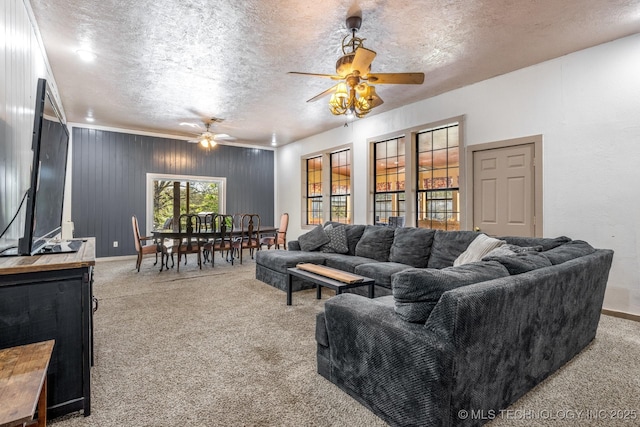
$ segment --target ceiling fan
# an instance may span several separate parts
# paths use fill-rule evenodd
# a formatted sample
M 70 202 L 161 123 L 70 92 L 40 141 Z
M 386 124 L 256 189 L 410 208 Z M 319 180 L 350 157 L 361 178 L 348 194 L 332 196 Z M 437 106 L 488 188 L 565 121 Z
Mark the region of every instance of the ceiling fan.
M 214 117 L 204 122 L 205 128 L 196 123 L 190 123 L 184 122 L 179 124 L 187 126 L 204 130 L 198 135 L 196 139 L 190 140 L 187 142 L 194 143 L 200 143 L 204 147 L 213 147 L 217 145 L 217 142 L 222 141 L 229 142 L 236 141 L 236 138 L 224 133 L 219 133 L 217 134 L 210 131 L 211 124 L 222 122 L 224 119 Z
M 355 36 L 360 27 L 362 22 L 361 16 L 351 16 L 346 19 L 346 26 L 352 32 L 342 40 L 343 56 L 339 58 L 336 64 L 336 75 L 299 72 L 288 72 L 292 74 L 306 75 L 327 78 L 341 82 L 308 100 L 307 102 L 312 102 L 332 93 L 329 103 L 331 114 L 338 115 L 354 115 L 361 119 L 375 107 L 381 105 L 383 101 L 376 92 L 374 84 L 422 84 L 424 80 L 424 73 L 419 72 L 401 73 L 371 73 L 371 64 L 377 53 L 363 46 L 364 39 Z

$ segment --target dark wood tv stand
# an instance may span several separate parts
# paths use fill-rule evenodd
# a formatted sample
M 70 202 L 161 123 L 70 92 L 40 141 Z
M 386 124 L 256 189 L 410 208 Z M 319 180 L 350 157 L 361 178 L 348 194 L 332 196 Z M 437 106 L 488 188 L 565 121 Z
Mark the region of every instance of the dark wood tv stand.
M 0 345 L 0 349 L 54 339 L 56 343 L 53 352 L 47 376 L 48 387 L 47 400 L 47 413 L 50 418 L 81 410 L 86 417 L 91 412 L 90 383 L 90 370 L 93 353 L 93 303 L 92 298 L 93 268 L 95 264 L 95 238 L 88 238 L 77 252 L 30 256 L 0 257 Z

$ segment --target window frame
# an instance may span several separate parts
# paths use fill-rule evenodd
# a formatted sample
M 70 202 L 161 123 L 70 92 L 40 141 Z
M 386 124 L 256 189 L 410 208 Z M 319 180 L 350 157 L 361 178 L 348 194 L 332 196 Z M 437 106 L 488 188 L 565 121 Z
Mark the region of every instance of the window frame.
M 316 156 L 309 157 L 305 159 L 306 181 L 305 190 L 306 194 L 305 224 L 308 226 L 315 226 L 324 222 L 324 207 L 323 198 L 324 180 L 322 175 L 323 167 L 325 163 L 322 155 L 318 155 Z M 309 169 L 310 161 L 320 160 L 320 180 L 310 180 L 310 167 Z M 320 191 L 318 194 L 310 195 L 309 188 L 311 184 L 320 184 Z M 309 221 L 312 216 L 309 215 L 315 212 L 320 212 L 319 222 L 311 222 Z M 309 207 L 319 203 L 320 207 L 319 211 Z M 313 169 L 314 175 L 317 169 Z
M 470 187 L 468 170 L 466 163 L 465 116 L 459 115 L 440 120 L 429 122 L 366 138 L 368 167 L 367 182 L 366 215 L 367 223 L 371 224 L 375 222 L 374 210 L 375 206 L 375 170 L 374 143 L 405 136 L 405 216 L 404 227 L 417 227 L 417 197 L 416 190 L 417 180 L 416 161 L 415 156 L 417 155 L 415 134 L 430 129 L 458 123 L 459 139 L 459 159 L 460 165 L 459 186 L 460 230 L 468 229 L 468 217 L 472 216 L 468 204 L 471 199 L 467 194 Z
M 308 173 L 307 160 L 313 158 L 322 157 L 322 187 L 323 225 L 331 215 L 331 170 L 330 166 L 331 160 L 331 154 L 347 150 L 350 150 L 350 181 L 349 185 L 350 191 L 349 195 L 352 202 L 354 197 L 354 172 L 353 157 L 354 153 L 352 142 L 327 149 L 306 154 L 300 157 L 301 177 L 301 208 L 300 223 L 301 229 L 310 229 L 318 225 L 316 224 L 307 224 L 308 212 L 307 198 L 308 182 Z M 352 204 L 350 220 L 349 224 L 353 224 L 353 206 Z M 324 185 L 324 183 L 329 183 L 329 185 Z
M 206 182 L 213 182 L 218 183 L 219 187 L 218 202 L 219 209 L 222 213 L 226 212 L 226 201 L 227 181 L 226 177 L 197 176 L 191 175 L 161 174 L 157 173 L 146 173 L 146 193 L 145 197 L 146 203 L 146 210 L 145 214 L 147 227 L 146 228 L 146 235 L 151 235 L 153 230 L 153 208 L 154 210 L 153 204 L 154 190 L 153 185 L 154 181 L 162 180 L 167 181 L 184 181 L 191 182 L 195 181 Z
M 421 221 L 428 221 L 429 225 L 424 228 L 450 230 L 461 230 L 461 207 L 460 198 L 461 191 L 460 187 L 462 170 L 461 166 L 462 146 L 460 136 L 460 122 L 451 122 L 451 123 L 422 130 L 415 133 L 415 166 L 416 174 L 415 187 L 416 199 L 415 218 L 416 226 L 421 227 Z M 420 185 L 421 174 L 420 153 L 430 153 L 431 161 L 431 178 L 421 178 L 430 180 L 431 188 L 425 183 L 422 189 Z M 446 137 L 444 148 L 435 148 L 434 143 L 434 137 L 435 133 L 442 130 L 446 130 Z M 429 150 L 420 151 L 420 135 L 430 133 L 431 141 Z M 437 152 L 446 152 L 445 167 L 435 167 L 435 157 Z M 451 158 L 450 154 L 452 147 L 458 151 L 458 161 L 457 166 L 450 166 Z M 457 146 L 450 145 L 449 130 L 455 127 L 457 134 Z M 458 176 L 457 187 L 455 181 L 449 179 L 450 170 L 458 169 Z M 445 179 L 446 186 L 433 188 L 438 180 Z M 428 210 L 429 205 L 444 205 L 444 209 Z M 444 171 L 446 178 L 434 177 L 434 172 Z M 434 221 L 444 224 L 444 228 L 438 227 L 434 228 Z M 427 210 L 421 211 L 421 197 Z M 448 221 L 451 216 L 457 217 L 457 221 Z M 437 218 L 439 214 L 443 215 L 442 219 Z M 425 218 L 419 218 L 422 213 Z M 427 214 L 431 217 L 426 218 Z
M 373 223 L 377 225 L 388 225 L 389 218 L 399 216 L 406 217 L 407 206 L 406 205 L 406 192 L 407 176 L 406 163 L 407 143 L 405 135 L 401 135 L 392 138 L 388 138 L 373 142 L 373 180 L 374 184 L 373 191 Z M 404 167 L 404 180 L 401 185 L 399 179 L 401 164 L 399 160 L 394 163 L 398 165 L 395 174 L 397 178 L 395 188 L 386 189 L 382 190 L 378 182 L 378 176 L 387 176 L 384 184 L 389 184 L 389 170 L 388 165 L 389 159 L 398 159 L 402 156 L 403 159 L 402 164 Z M 386 222 L 382 220 L 381 213 L 378 209 L 380 202 L 377 197 L 381 195 L 392 198 L 381 202 L 391 204 L 391 209 L 383 211 L 387 214 Z M 396 145 L 395 156 L 389 156 L 388 151 L 389 143 L 396 140 Z M 383 159 L 388 173 L 378 175 L 378 167 Z M 385 157 L 378 157 L 378 150 L 381 149 L 382 144 L 385 144 Z M 403 153 L 401 156 L 399 146 L 401 142 L 403 145 Z
M 329 153 L 330 186 L 329 203 L 329 220 L 346 224 L 350 224 L 353 218 L 351 193 L 352 185 L 352 152 L 351 148 L 346 148 Z M 336 175 L 334 172 L 334 156 L 341 154 L 342 153 L 347 153 L 347 159 L 345 164 L 337 164 L 338 168 L 346 167 L 349 173 L 348 177 L 348 191 L 344 192 L 334 192 L 334 176 Z M 346 221 L 341 221 L 342 217 L 334 217 L 334 199 L 338 198 L 345 198 L 345 217 Z M 338 181 L 339 184 L 347 181 L 343 179 Z

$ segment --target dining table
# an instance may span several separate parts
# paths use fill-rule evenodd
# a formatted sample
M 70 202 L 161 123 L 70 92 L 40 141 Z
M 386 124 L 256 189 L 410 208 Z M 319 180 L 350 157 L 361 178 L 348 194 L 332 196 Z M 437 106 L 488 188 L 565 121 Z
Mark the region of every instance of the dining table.
M 161 245 L 167 239 L 171 240 L 173 239 L 190 242 L 194 239 L 205 241 L 221 238 L 222 234 L 219 230 L 189 231 L 176 231 L 169 229 L 159 229 L 157 230 L 153 230 L 152 233 L 157 245 Z M 259 233 L 258 240 L 264 234 L 270 234 L 277 233 L 279 227 L 273 226 L 261 226 L 258 235 Z M 238 228 L 234 228 L 231 233 L 232 237 L 241 237 L 243 232 L 246 233 L 247 229 Z M 168 268 L 163 255 L 161 262 L 160 271 L 163 271 L 164 267 Z M 233 261 L 233 250 L 231 256 Z M 167 254 L 167 262 L 168 258 L 169 254 Z

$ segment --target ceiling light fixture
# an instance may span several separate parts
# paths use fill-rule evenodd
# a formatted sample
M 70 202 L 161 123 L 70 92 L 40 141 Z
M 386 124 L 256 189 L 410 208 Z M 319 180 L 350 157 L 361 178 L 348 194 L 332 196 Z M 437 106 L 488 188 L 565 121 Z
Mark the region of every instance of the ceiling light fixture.
M 207 131 L 202 134 L 199 139 L 200 139 L 200 143 L 203 147 L 207 148 L 208 147 L 212 148 L 216 146 L 218 144 L 217 143 L 214 138 L 214 134 L 213 134 L 208 131 L 208 127 L 207 126 Z
M 82 49 L 76 51 L 76 53 L 82 60 L 86 62 L 90 62 L 94 61 L 97 57 L 98 56 L 94 53 L 88 50 Z
M 374 84 L 422 84 L 424 80 L 424 73 L 371 73 L 371 64 L 377 53 L 364 47 L 362 42 L 366 39 L 357 37 L 356 33 L 360 28 L 362 21 L 361 16 L 349 16 L 346 21 L 346 25 L 350 32 L 342 41 L 343 56 L 336 62 L 336 75 L 299 72 L 288 72 L 294 74 L 328 78 L 334 80 L 343 80 L 330 88 L 310 99 L 306 102 L 313 102 L 324 96 L 331 94 L 329 105 L 331 113 L 335 115 L 347 115 L 348 119 L 355 117 L 362 118 L 374 108 L 384 103 L 377 93 Z

